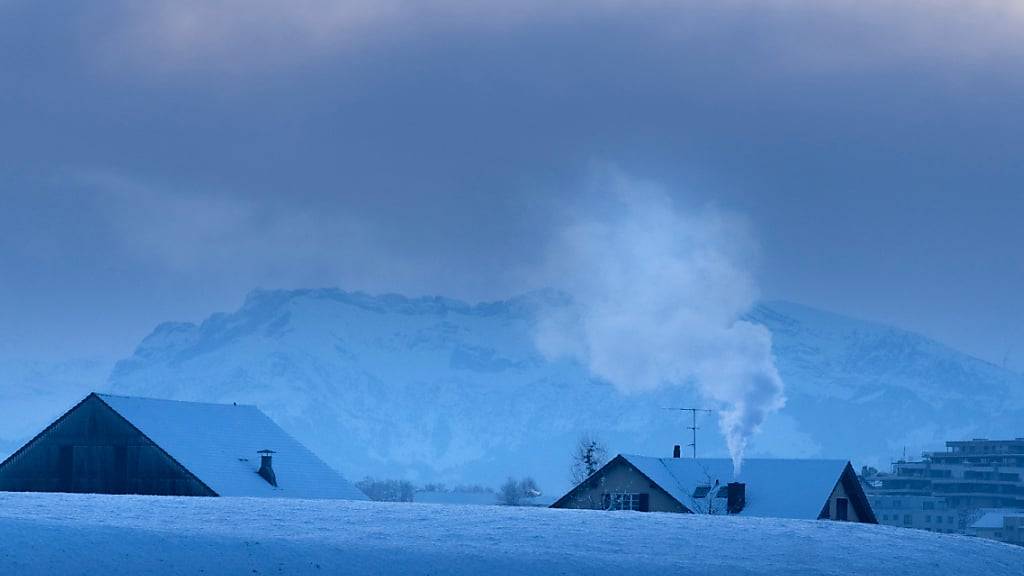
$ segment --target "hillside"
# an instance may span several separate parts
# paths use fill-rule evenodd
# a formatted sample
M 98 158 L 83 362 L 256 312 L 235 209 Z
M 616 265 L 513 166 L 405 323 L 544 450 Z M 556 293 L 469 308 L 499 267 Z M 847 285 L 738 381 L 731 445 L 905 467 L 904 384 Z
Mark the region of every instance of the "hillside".
M 666 387 L 655 392 L 623 395 L 570 361 L 548 362 L 536 351 L 532 338 L 539 313 L 564 304 L 564 296 L 544 291 L 501 302 L 473 305 L 440 298 L 411 299 L 396 295 L 372 296 L 335 290 L 255 291 L 237 312 L 213 315 L 201 324 L 164 323 L 142 342 L 133 356 L 117 364 L 108 385 L 112 392 L 182 399 L 256 403 L 347 476 L 401 476 L 416 481 L 498 484 L 506 475 L 533 475 L 547 491 L 560 492 L 567 484 L 567 455 L 580 431 L 594 432 L 607 439 L 612 451 L 668 455 L 672 444 L 689 442 L 683 415 L 662 408 L 699 403 L 687 387 Z M 907 448 L 910 455 L 953 437 L 1023 435 L 1013 414 L 1021 408 L 1021 377 L 914 334 L 785 303 L 771 302 L 760 305 L 748 316 L 772 329 L 779 368 L 787 387 L 788 407 L 773 417 L 750 449 L 749 455 L 846 457 L 859 463 L 884 464 Z M 726 454 L 713 419 L 702 422 L 700 449 L 705 456 Z
M 703 575 L 750 574 L 809 576 L 865 574 L 952 576 L 1018 576 L 1024 561 L 1024 548 L 972 538 L 873 525 L 830 522 L 622 512 L 333 501 L 271 501 L 263 499 L 144 497 L 46 494 L 0 494 L 0 573 L 24 575 L 247 574 L 525 574 L 542 576 L 560 574 L 688 574 Z

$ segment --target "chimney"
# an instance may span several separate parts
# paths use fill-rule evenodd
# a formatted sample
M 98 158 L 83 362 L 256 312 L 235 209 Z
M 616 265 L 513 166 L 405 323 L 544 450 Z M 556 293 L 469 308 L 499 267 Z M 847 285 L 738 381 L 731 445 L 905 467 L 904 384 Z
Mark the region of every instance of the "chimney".
M 681 449 L 680 445 L 674 445 L 673 452 L 673 458 L 677 459 L 681 457 Z
M 276 476 L 272 464 L 272 456 L 275 452 L 268 449 L 264 449 L 257 452 L 261 455 L 261 462 L 260 467 L 257 473 L 269 483 L 273 486 L 277 486 Z
M 742 511 L 745 506 L 745 483 L 737 482 L 730 482 L 727 486 L 727 512 L 730 514 L 736 514 Z

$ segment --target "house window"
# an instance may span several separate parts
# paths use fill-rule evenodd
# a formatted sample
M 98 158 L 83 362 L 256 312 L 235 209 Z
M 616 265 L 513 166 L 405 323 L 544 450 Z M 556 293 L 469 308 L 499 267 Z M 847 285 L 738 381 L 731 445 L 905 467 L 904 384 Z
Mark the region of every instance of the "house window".
M 923 509 L 926 510 L 933 510 L 934 508 L 934 502 L 926 501 L 927 502 L 923 502 Z
M 936 523 L 940 523 L 941 524 L 943 520 L 943 517 L 941 516 L 936 516 Z
M 913 522 L 912 515 L 908 514 L 905 514 L 903 518 L 903 524 L 908 526 L 913 524 Z
M 931 515 L 926 515 L 925 518 L 925 523 L 931 523 L 932 517 Z
M 607 493 L 603 495 L 603 502 L 605 510 L 618 510 L 649 511 L 649 495 L 646 493 Z

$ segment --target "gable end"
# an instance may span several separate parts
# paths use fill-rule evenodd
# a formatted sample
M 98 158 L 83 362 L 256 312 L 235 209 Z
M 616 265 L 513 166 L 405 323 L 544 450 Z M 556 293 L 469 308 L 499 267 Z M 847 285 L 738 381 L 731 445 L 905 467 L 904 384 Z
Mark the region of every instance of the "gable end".
M 0 464 L 0 490 L 23 492 L 50 492 L 214 496 L 218 494 L 97 394 L 91 393 L 54 421 Z
M 875 516 L 861 484 L 851 464 L 847 462 L 836 484 L 837 486 L 841 486 L 860 523 L 877 524 L 878 522 Z M 817 519 L 829 519 L 831 515 L 831 495 L 830 493 Z
M 134 424 L 106 402 L 100 395 L 93 393 L 93 395 L 117 417 L 143 438 L 149 442 L 170 462 L 183 474 L 196 482 L 207 491 L 209 496 L 218 496 L 220 495 L 182 464 L 162 447 L 143 432 Z
M 549 507 L 554 508 L 573 508 L 572 504 L 579 496 L 581 492 L 594 488 L 600 480 L 617 467 L 623 466 L 639 475 L 651 488 L 678 505 L 683 513 L 691 513 L 689 508 L 647 475 L 638 467 L 629 462 L 623 455 L 619 454 L 578 485 L 574 487 L 566 494 Z

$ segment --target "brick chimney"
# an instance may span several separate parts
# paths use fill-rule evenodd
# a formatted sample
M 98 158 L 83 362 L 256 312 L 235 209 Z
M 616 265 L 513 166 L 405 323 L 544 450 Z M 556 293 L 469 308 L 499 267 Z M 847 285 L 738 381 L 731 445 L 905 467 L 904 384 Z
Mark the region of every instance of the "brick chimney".
M 736 514 L 742 511 L 745 506 L 745 483 L 737 482 L 731 482 L 727 484 L 727 510 L 728 514 Z
M 276 476 L 272 464 L 272 457 L 275 452 L 268 449 L 264 449 L 257 452 L 261 455 L 261 462 L 260 467 L 257 473 L 269 483 L 273 486 L 277 486 Z
M 673 452 L 673 458 L 677 459 L 681 457 L 681 449 L 680 445 L 674 445 Z

